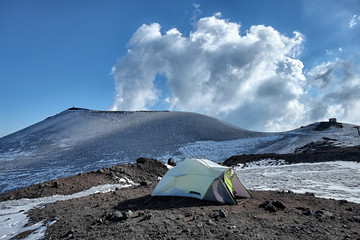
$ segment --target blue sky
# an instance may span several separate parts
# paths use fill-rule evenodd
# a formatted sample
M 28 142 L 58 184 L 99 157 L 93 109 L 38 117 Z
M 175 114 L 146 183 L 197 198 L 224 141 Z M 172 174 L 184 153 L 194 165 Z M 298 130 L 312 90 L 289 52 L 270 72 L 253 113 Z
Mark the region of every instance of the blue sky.
M 359 124 L 360 114 L 353 109 L 360 105 L 359 74 L 360 1 L 354 0 L 337 1 L 333 0 L 295 1 L 282 0 L 268 1 L 156 1 L 88 1 L 50 1 L 0 0 L 0 137 L 19 130 L 73 106 L 101 110 L 135 110 L 139 109 L 195 111 L 219 118 L 244 128 L 263 131 L 284 130 L 315 121 L 335 116 L 341 120 Z M 215 49 L 196 52 L 205 45 L 191 43 L 213 37 L 219 41 L 215 27 L 223 28 L 238 40 L 230 39 L 225 46 L 212 45 Z M 254 42 L 247 42 L 251 36 L 260 39 L 265 47 L 270 44 L 272 49 L 265 48 L 260 51 L 269 51 L 262 60 L 256 60 L 261 56 Z M 145 37 L 160 31 L 160 35 L 146 44 L 135 37 Z M 185 92 L 194 89 L 195 85 L 207 90 L 204 99 L 200 90 L 189 97 Z M 231 81 L 227 78 L 229 66 L 234 67 L 238 75 Z M 228 45 L 239 50 L 234 60 L 232 52 L 227 53 Z M 183 76 L 173 68 L 180 65 L 186 69 Z M 220 62 L 229 62 L 223 69 L 213 70 Z M 184 42 L 187 47 L 177 48 L 170 44 Z M 272 39 L 277 36 L 284 42 L 275 45 Z M 195 52 L 197 61 L 188 66 L 191 57 Z M 150 56 L 158 51 L 161 56 L 156 61 Z M 245 92 L 241 88 L 249 85 L 256 87 Z M 176 34 L 165 34 L 171 29 L 176 29 Z M 147 98 L 133 100 L 137 95 L 143 95 Z M 283 64 L 287 70 L 278 71 Z M 243 40 L 236 35 L 236 27 Z M 253 97 L 261 92 L 261 99 Z M 235 99 L 229 99 L 227 95 L 233 95 Z M 259 72 L 259 68 L 270 65 Z M 146 62 L 142 56 L 149 56 Z M 200 68 L 192 67 L 198 63 Z M 173 52 L 166 50 L 170 46 Z M 147 75 L 155 77 L 149 80 Z M 293 32 L 300 34 L 297 38 Z

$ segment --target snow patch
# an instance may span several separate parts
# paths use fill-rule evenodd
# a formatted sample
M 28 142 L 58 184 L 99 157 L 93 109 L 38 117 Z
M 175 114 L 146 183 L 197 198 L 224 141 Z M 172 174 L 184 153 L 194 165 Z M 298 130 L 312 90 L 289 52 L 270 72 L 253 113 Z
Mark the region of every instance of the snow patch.
M 238 139 L 234 140 L 222 141 L 198 141 L 194 143 L 187 144 L 183 146 L 178 149 L 178 155 L 183 156 L 187 156 L 202 157 L 213 160 L 217 161 L 221 161 L 225 160 L 232 155 L 248 154 L 252 153 L 257 152 L 262 145 L 266 145 L 278 141 L 284 137 L 280 135 L 274 135 L 272 136 L 258 137 Z
M 31 230 L 34 231 L 25 239 L 42 239 L 45 235 L 46 227 L 54 223 L 54 221 L 45 223 L 44 221 L 39 222 L 25 227 L 25 225 L 30 224 L 29 219 L 26 214 L 30 209 L 43 207 L 47 204 L 52 203 L 59 201 L 63 201 L 71 199 L 84 197 L 92 194 L 109 192 L 114 190 L 132 186 L 137 184 L 129 179 L 120 179 L 121 184 L 108 184 L 96 186 L 84 191 L 80 192 L 70 195 L 55 195 L 47 197 L 32 199 L 26 199 L 12 200 L 0 202 L 0 230 L 1 228 L 0 239 L 3 240 L 10 239 L 23 232 Z
M 315 196 L 324 198 L 343 199 L 354 202 L 360 203 L 360 190 L 359 186 L 360 178 L 360 163 L 354 162 L 337 161 L 333 162 L 309 163 L 303 163 L 284 165 L 276 165 L 268 166 L 265 164 L 256 166 L 256 164 L 250 167 L 236 167 L 235 171 L 244 184 L 248 189 L 253 190 L 292 191 L 296 193 L 302 193 L 311 192 L 315 194 Z

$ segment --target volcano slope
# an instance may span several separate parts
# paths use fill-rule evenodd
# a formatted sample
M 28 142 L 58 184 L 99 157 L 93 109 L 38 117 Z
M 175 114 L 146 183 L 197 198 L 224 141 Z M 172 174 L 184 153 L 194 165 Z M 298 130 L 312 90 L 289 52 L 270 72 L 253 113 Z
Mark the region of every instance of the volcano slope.
M 213 118 L 198 114 L 185 112 L 150 112 L 144 111 L 132 112 L 97 111 L 85 109 L 72 108 L 22 130 L 0 139 L 0 193 L 19 187 L 22 187 L 52 179 L 68 176 L 79 173 L 123 163 L 132 162 L 140 156 L 157 158 L 162 157 L 167 160 L 168 156 L 175 157 L 179 155 L 178 149 L 186 144 L 201 141 L 220 141 L 266 135 L 241 129 Z

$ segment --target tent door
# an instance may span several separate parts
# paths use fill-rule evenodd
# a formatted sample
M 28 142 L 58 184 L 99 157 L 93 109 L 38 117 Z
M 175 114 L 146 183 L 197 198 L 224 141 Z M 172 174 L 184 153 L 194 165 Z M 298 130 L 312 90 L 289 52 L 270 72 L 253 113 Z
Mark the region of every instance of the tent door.
M 228 204 L 232 204 L 236 205 L 237 203 L 229 189 L 226 185 L 225 181 L 222 179 L 224 179 L 224 175 L 222 175 L 213 181 L 213 182 L 210 186 L 203 199 L 206 200 L 212 201 L 216 201 Z

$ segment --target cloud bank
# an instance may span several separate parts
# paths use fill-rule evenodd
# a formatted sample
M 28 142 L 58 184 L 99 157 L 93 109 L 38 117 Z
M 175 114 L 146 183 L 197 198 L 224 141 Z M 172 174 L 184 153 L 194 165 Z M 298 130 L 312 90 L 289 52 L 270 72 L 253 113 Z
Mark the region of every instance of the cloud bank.
M 359 16 L 355 14 L 354 16 L 353 14 L 353 16 L 349 23 L 349 28 L 353 28 L 359 25 L 360 21 L 360 16 Z
M 312 69 L 308 74 L 308 91 L 311 96 L 307 99 L 310 110 L 309 111 L 309 116 L 310 120 L 315 120 L 322 119 L 326 116 L 331 117 L 331 116 L 340 118 L 340 120 L 351 123 L 359 123 L 360 117 L 360 81 L 359 66 L 356 65 L 352 59 L 344 60 L 337 59 L 334 61 L 320 64 Z
M 353 103 L 352 98 L 356 92 L 350 92 L 358 88 L 358 75 L 352 74 L 350 67 L 344 61 L 322 64 L 308 73 L 308 81 L 303 71 L 303 63 L 298 59 L 304 39 L 302 33 L 294 32 L 292 36 L 286 36 L 272 27 L 260 25 L 253 26 L 241 35 L 240 24 L 221 19 L 221 15 L 218 13 L 213 16 L 199 19 L 194 31 L 184 37 L 175 27 L 162 34 L 160 24 L 142 25 L 134 34 L 128 44 L 128 51 L 113 68 L 112 73 L 115 79 L 116 95 L 112 110 L 128 110 L 151 109 L 158 104 L 167 105 L 167 109 L 198 112 L 219 118 L 244 128 L 265 131 L 280 131 L 300 126 L 306 122 L 334 116 L 332 114 L 341 114 L 335 116 L 351 116 L 353 106 L 358 106 L 359 102 Z M 338 87 L 347 92 L 348 101 L 338 91 Z M 166 83 L 160 84 L 158 79 L 166 79 Z M 347 84 L 340 84 L 346 78 Z

